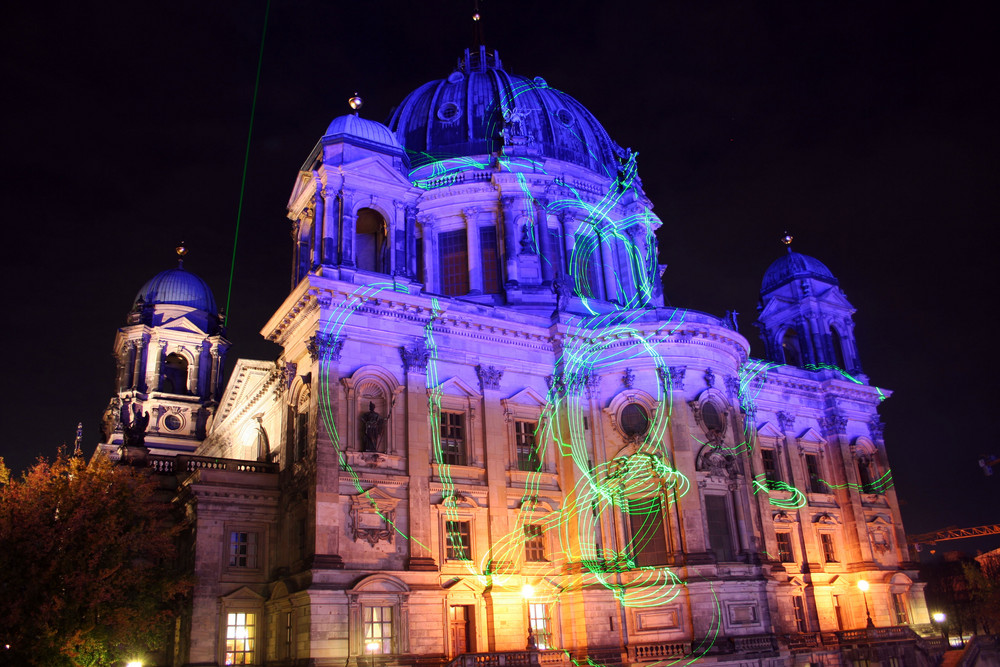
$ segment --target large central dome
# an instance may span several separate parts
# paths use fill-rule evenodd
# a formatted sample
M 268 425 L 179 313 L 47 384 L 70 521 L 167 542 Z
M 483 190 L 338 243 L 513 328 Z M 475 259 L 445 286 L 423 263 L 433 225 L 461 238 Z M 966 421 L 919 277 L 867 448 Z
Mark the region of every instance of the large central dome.
M 497 52 L 487 53 L 483 46 L 477 53 L 466 50 L 456 69 L 447 78 L 426 83 L 409 94 L 394 112 L 389 124 L 399 141 L 408 152 L 412 166 L 416 168 L 444 158 L 487 156 L 499 152 L 512 135 L 539 156 L 562 160 L 587 168 L 609 178 L 616 177 L 625 153 L 609 136 L 597 119 L 580 103 L 568 95 L 551 87 L 540 76 L 533 79 L 504 72 Z

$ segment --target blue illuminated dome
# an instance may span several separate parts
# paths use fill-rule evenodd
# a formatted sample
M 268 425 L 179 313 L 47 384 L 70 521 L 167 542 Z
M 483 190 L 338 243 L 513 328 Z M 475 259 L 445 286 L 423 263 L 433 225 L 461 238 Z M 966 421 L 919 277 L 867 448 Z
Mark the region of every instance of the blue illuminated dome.
M 790 282 L 795 279 L 810 278 L 836 285 L 838 281 L 824 264 L 815 258 L 800 253 L 794 252 L 789 248 L 789 252 L 773 262 L 765 272 L 762 283 L 761 292 L 768 292 Z
M 529 78 L 508 73 L 503 69 L 498 55 L 480 47 L 478 53 L 467 50 L 455 70 L 446 78 L 426 83 L 409 94 L 392 115 L 389 126 L 410 156 L 411 165 L 417 167 L 446 158 L 492 155 L 501 149 L 505 113 L 518 112 L 524 135 L 531 138 L 530 145 L 541 156 L 569 162 L 613 178 L 618 172 L 624 152 L 610 137 L 599 121 L 579 102 L 565 93 L 550 87 L 542 77 Z
M 364 148 L 396 155 L 403 155 L 404 151 L 390 129 L 381 123 L 363 118 L 355 114 L 348 114 L 334 119 L 328 127 L 324 135 L 324 141 L 331 141 L 340 140 Z
M 218 313 L 213 293 L 205 281 L 182 267 L 162 271 L 146 282 L 138 292 L 133 304 L 134 309 L 141 301 L 146 305 L 175 305 L 184 306 L 204 311 L 214 316 Z

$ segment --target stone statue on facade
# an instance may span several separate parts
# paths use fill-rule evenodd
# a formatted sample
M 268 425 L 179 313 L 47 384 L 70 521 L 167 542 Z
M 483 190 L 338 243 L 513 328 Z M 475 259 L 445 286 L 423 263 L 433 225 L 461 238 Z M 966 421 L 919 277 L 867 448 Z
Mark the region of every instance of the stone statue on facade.
M 141 412 L 140 406 L 136 403 L 126 403 L 122 405 L 120 421 L 123 432 L 123 443 L 125 447 L 143 447 L 145 433 L 149 423 L 150 417 L 148 412 Z
M 361 452 L 377 452 L 387 418 L 380 415 L 375 411 L 375 403 L 370 401 L 369 404 L 369 411 L 361 415 L 362 437 Z

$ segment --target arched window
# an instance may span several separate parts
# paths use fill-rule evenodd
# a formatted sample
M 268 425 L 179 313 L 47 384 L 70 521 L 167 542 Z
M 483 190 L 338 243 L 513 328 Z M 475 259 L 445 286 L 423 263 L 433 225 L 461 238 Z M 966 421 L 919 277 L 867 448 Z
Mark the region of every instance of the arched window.
M 831 344 L 833 348 L 833 363 L 841 369 L 846 369 L 843 344 L 843 340 L 839 332 L 832 324 L 830 328 L 831 340 Z
M 362 208 L 357 215 L 355 242 L 356 250 L 356 265 L 358 269 L 381 273 L 388 273 L 387 232 L 386 220 L 375 210 L 368 208 Z
M 797 331 L 790 326 L 785 332 L 782 338 L 781 343 L 785 363 L 789 365 L 798 366 L 802 365 L 802 359 L 798 335 Z
M 167 393 L 180 394 L 184 394 L 188 392 L 187 384 L 188 372 L 188 362 L 182 355 L 175 353 L 170 353 L 163 362 L 160 380 L 160 391 Z

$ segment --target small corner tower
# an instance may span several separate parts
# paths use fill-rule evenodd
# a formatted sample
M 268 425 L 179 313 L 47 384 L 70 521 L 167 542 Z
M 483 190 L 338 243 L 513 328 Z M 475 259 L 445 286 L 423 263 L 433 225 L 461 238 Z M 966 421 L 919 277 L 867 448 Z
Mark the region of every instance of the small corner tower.
M 788 252 L 773 262 L 765 272 L 761 287 L 757 326 L 766 348 L 766 356 L 770 361 L 800 367 L 810 365 L 831 365 L 855 374 L 862 372 L 853 333 L 854 327 L 852 316 L 855 310 L 839 287 L 838 281 L 824 264 L 815 258 L 793 251 L 791 247 L 792 237 L 786 234 L 782 240 Z
M 204 438 L 209 419 L 213 415 L 220 391 L 225 356 L 230 344 L 224 337 L 223 316 L 217 308 L 212 292 L 204 280 L 185 269 L 181 258 L 177 268 L 165 270 L 147 281 L 137 293 L 125 325 L 116 334 L 113 354 L 117 368 L 115 392 L 101 422 L 101 449 L 114 451 L 128 440 L 153 454 L 168 455 L 192 453 Z M 182 256 L 187 252 L 181 245 L 176 251 Z

